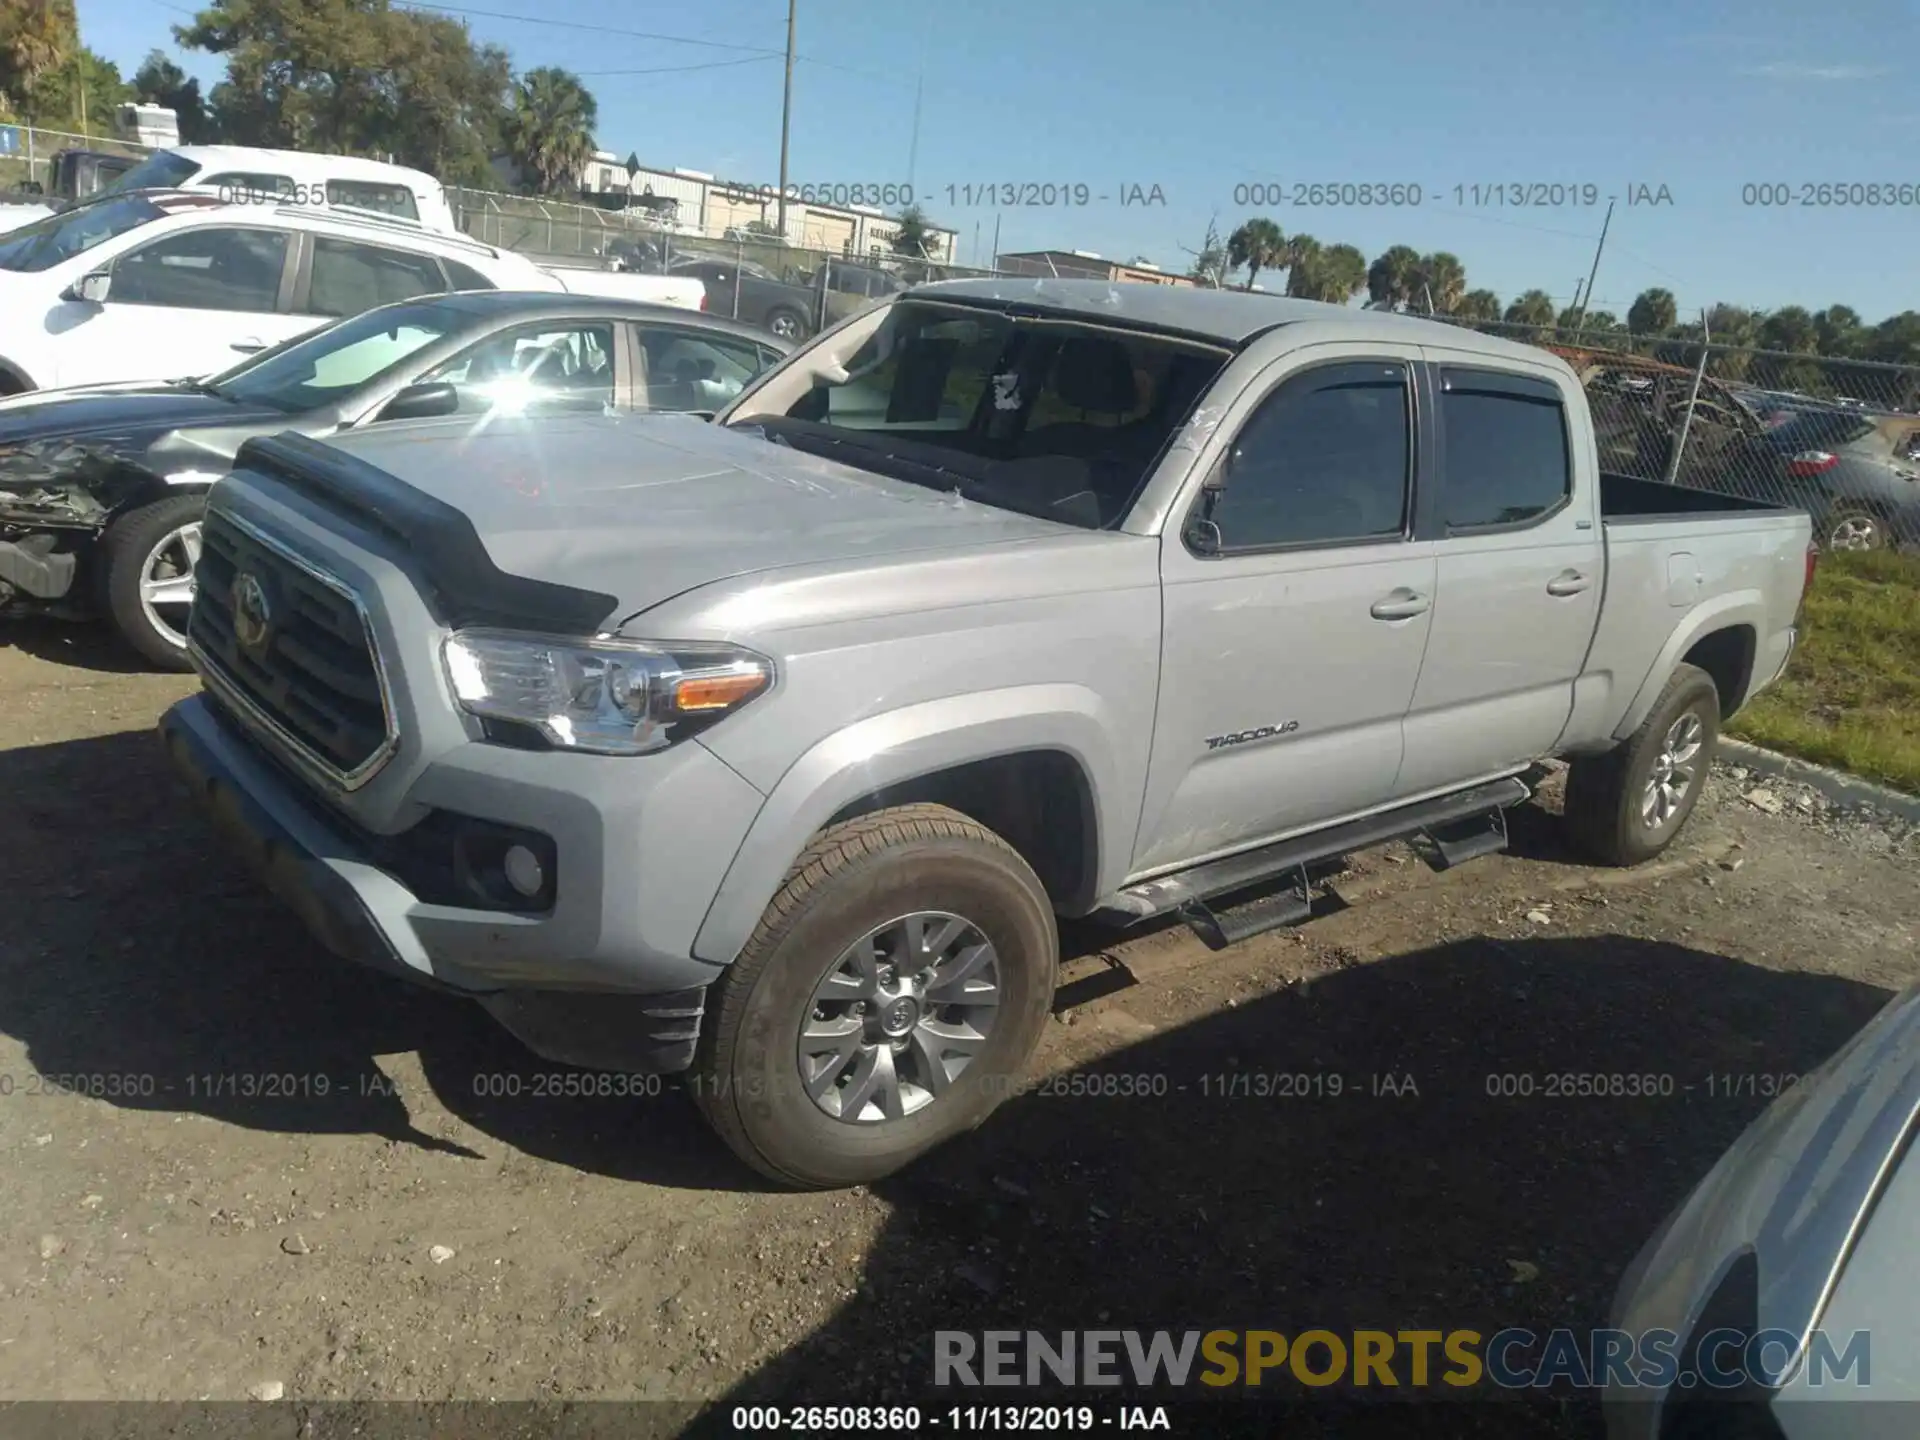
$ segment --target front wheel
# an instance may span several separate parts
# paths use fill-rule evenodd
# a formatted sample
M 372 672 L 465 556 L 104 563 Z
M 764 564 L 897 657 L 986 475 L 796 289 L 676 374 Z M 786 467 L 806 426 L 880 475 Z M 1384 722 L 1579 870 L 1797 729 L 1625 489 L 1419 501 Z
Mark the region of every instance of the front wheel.
M 955 811 L 931 804 L 877 811 L 826 830 L 799 857 L 746 947 L 713 988 L 690 1087 L 709 1122 L 744 1161 L 785 1185 L 826 1189 L 877 1180 L 982 1121 L 1016 1085 L 1037 1045 L 1053 995 L 1058 943 L 1051 904 L 1029 865 L 999 837 Z
M 186 627 L 194 592 L 194 570 L 200 554 L 201 523 L 206 509 L 203 494 L 170 496 L 127 512 L 110 523 L 101 541 L 105 608 L 122 637 L 141 655 L 161 669 L 184 672 L 192 668 L 186 652 Z
M 1674 841 L 1702 794 L 1718 740 L 1721 703 L 1712 677 L 1693 665 L 1680 664 L 1641 725 L 1624 743 L 1605 755 L 1577 758 L 1570 766 L 1565 795 L 1565 821 L 1574 842 L 1591 857 L 1608 865 L 1631 866 L 1656 857 Z

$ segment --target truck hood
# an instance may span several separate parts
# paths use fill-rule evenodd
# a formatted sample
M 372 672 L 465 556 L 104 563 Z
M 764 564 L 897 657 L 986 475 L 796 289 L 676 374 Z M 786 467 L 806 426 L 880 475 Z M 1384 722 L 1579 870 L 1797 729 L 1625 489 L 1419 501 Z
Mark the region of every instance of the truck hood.
M 148 382 L 90 386 L 30 393 L 0 401 L 0 514 L 16 521 L 98 525 L 139 484 L 141 475 L 204 474 L 209 481 L 225 471 L 237 447 L 249 436 L 292 424 L 286 413 L 210 395 L 186 385 Z
M 630 617 L 703 584 L 757 572 L 926 551 L 951 551 L 1057 538 L 1067 527 L 840 465 L 761 438 L 757 430 L 731 431 L 683 414 L 504 421 L 481 426 L 457 419 L 394 424 L 328 441 L 328 445 L 463 513 L 498 571 L 614 597 L 618 617 Z

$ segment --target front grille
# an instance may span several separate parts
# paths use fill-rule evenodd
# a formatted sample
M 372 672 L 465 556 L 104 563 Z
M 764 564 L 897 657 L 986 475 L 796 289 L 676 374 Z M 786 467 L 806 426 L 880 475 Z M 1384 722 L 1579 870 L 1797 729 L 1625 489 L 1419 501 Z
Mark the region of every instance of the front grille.
M 231 517 L 210 509 L 204 523 L 188 637 L 215 696 L 241 711 L 239 718 L 269 732 L 265 737 L 345 789 L 364 783 L 390 754 L 396 738 L 372 640 L 356 599 L 342 583 L 289 555 Z M 235 584 L 243 573 L 258 581 L 269 603 L 265 639 L 249 648 L 236 635 Z

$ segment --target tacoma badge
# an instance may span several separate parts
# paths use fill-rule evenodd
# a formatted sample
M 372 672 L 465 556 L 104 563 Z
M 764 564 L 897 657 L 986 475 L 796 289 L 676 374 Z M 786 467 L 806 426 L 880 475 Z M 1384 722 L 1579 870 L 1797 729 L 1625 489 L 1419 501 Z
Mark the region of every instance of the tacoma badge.
M 1243 731 L 1208 737 L 1205 743 L 1209 750 L 1252 742 L 1295 732 L 1300 727 L 1297 719 L 1281 722 Z

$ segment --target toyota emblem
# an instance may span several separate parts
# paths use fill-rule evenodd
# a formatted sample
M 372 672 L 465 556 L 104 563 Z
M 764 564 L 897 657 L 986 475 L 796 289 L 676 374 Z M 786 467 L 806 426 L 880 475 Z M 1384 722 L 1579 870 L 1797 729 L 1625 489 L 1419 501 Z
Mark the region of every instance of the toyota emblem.
M 257 656 L 264 651 L 269 640 L 273 616 L 266 588 L 256 576 L 249 572 L 242 572 L 235 579 L 232 590 L 232 622 L 235 636 L 242 648 Z

